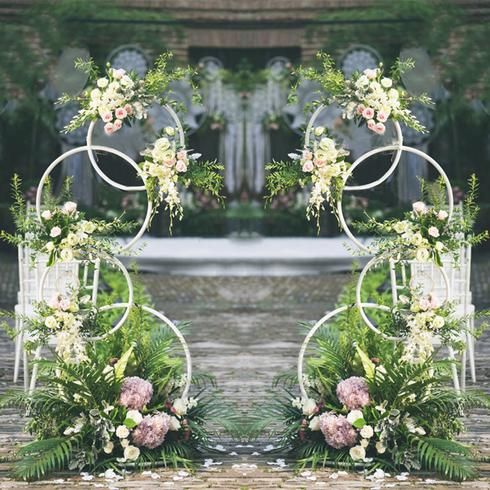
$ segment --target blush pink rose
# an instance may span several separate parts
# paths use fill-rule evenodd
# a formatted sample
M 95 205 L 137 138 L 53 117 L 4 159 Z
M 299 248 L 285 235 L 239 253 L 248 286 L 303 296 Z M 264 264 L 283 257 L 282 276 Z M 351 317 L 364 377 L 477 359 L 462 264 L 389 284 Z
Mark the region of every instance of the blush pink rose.
M 114 128 L 114 131 L 118 131 L 122 126 L 122 121 L 120 119 L 116 119 L 113 124 Z
M 440 236 L 440 233 L 436 226 L 430 226 L 428 230 L 428 234 L 433 237 L 436 238 Z
M 119 69 L 114 69 L 113 71 L 113 75 L 114 79 L 121 79 L 124 75 L 127 72 L 123 69 L 121 68 Z
M 412 208 L 415 213 L 420 214 L 424 214 L 427 212 L 427 208 L 424 202 L 420 201 L 419 201 L 412 203 Z
M 372 79 L 376 78 L 377 74 L 377 70 L 375 69 L 368 69 L 364 70 L 364 74 L 368 77 L 366 78 Z
M 370 108 L 371 107 L 366 107 L 362 112 L 362 116 L 367 119 L 371 119 L 374 117 L 375 113 L 374 109 Z
M 372 119 L 371 119 L 367 121 L 367 125 L 368 129 L 373 130 L 371 131 L 375 131 L 375 128 L 376 124 L 374 120 Z
M 133 109 L 131 105 L 130 104 L 126 104 L 124 107 L 125 111 L 126 111 L 127 115 L 131 115 L 133 113 Z
M 177 159 L 180 160 L 185 160 L 187 157 L 187 152 L 184 150 L 179 150 L 176 155 Z
M 109 122 L 104 125 L 104 130 L 107 135 L 110 135 L 114 133 L 115 129 L 113 124 Z
M 123 119 L 127 116 L 127 112 L 124 107 L 120 107 L 115 110 L 115 114 L 118 119 Z
M 327 164 L 327 160 L 325 159 L 320 159 L 316 158 L 314 161 L 314 163 L 319 169 Z
M 378 121 L 382 123 L 386 122 L 388 118 L 388 114 L 386 112 L 382 111 L 378 111 L 377 117 Z
M 305 172 L 312 172 L 314 168 L 313 162 L 310 158 L 303 163 L 302 170 Z
M 184 172 L 187 170 L 187 166 L 185 162 L 182 160 L 177 160 L 176 164 L 176 168 L 177 172 Z
M 362 115 L 363 111 L 365 110 L 365 106 L 363 104 L 359 104 L 356 109 L 357 114 Z
M 313 155 L 311 151 L 305 149 L 304 151 L 303 149 L 302 155 L 303 159 L 307 160 L 311 160 L 313 159 Z
M 50 232 L 50 236 L 53 238 L 55 238 L 61 235 L 62 231 L 60 227 L 56 226 L 52 228 Z
M 164 160 L 163 159 L 163 164 L 168 167 L 171 167 L 175 165 L 176 163 L 176 159 L 174 158 L 170 158 L 172 159 Z
M 379 122 L 375 124 L 374 130 L 376 133 L 381 135 L 385 133 L 386 129 L 385 125 L 383 123 Z
M 104 112 L 102 115 L 102 121 L 106 123 L 111 121 L 112 119 L 112 112 Z

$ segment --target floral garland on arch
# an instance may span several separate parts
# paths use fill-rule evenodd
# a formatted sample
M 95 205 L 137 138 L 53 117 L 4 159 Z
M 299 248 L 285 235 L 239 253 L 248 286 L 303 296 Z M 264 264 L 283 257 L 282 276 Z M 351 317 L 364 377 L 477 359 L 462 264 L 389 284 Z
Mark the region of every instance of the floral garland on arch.
M 411 112 L 410 106 L 416 102 L 426 105 L 431 105 L 433 101 L 425 94 L 417 96 L 409 94 L 401 85 L 401 75 L 414 67 L 413 59 L 397 60 L 387 75 L 382 63 L 376 69 L 367 69 L 362 72 L 354 72 L 350 79 L 346 79 L 342 71 L 335 67 L 335 63 L 330 55 L 320 52 L 317 56 L 321 64 L 321 69 L 309 68 L 301 68 L 297 71 L 299 76 L 318 82 L 326 94 L 324 98 L 314 102 L 318 104 L 326 104 L 337 103 L 343 110 L 343 118 L 353 119 L 360 125 L 366 125 L 369 130 L 381 135 L 386 132 L 386 123 L 390 120 L 400 122 L 418 132 L 426 132 L 425 128 Z
M 220 192 L 223 186 L 223 179 L 222 172 L 224 167 L 215 161 L 198 161 L 202 154 L 192 153 L 184 147 L 178 138 L 177 128 L 169 126 L 163 129 L 161 136 L 151 145 L 141 153 L 145 160 L 140 164 L 149 198 L 153 203 L 155 212 L 160 204 L 164 203 L 169 213 L 171 230 L 173 218 L 182 219 L 184 213 L 179 193 L 179 188 L 190 186 L 201 191 L 208 193 L 222 203 Z
M 80 211 L 76 203 L 70 200 L 71 179 L 66 179 L 61 195 L 57 199 L 52 195 L 50 183 L 46 185 L 43 196 L 45 204 L 41 213 L 41 221 L 35 214 L 33 209 L 29 209 L 24 199 L 21 187 L 21 178 L 15 174 L 11 182 L 13 203 L 11 211 L 16 227 L 16 232 L 12 234 L 5 231 L 0 231 L 0 238 L 14 246 L 25 246 L 32 252 L 33 259 L 40 254 L 44 254 L 48 257 L 47 262 L 48 267 L 58 262 L 68 262 L 103 256 L 114 256 L 120 248 L 111 235 L 130 232 L 136 224 L 127 221 L 123 221 L 122 216 L 109 221 L 98 219 L 87 219 L 84 212 Z
M 268 173 L 266 184 L 268 192 L 267 199 L 270 200 L 276 196 L 298 186 L 305 187 L 310 185 L 311 189 L 306 212 L 308 219 L 315 218 L 317 222 L 317 229 L 320 229 L 320 218 L 321 212 L 325 207 L 325 201 L 329 204 L 331 211 L 336 214 L 336 202 L 341 196 L 350 165 L 344 158 L 350 153 L 337 144 L 333 138 L 329 137 L 326 129 L 322 126 L 313 127 L 311 142 L 303 148 L 302 152 L 289 154 L 291 162 L 273 162 L 266 165 Z

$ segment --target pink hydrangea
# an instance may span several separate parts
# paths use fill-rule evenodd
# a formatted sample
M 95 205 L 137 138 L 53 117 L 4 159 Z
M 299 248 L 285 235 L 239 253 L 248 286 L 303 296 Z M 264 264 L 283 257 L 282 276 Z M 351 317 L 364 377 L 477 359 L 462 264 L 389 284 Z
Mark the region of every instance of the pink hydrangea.
M 170 420 L 171 419 L 169 415 L 164 413 L 158 413 L 152 416 L 147 415 L 134 430 L 132 434 L 132 441 L 137 446 L 142 446 L 153 449 L 163 444 L 166 435 L 169 430 Z
M 153 394 L 153 385 L 148 381 L 136 376 L 133 377 L 126 377 L 123 381 L 119 401 L 120 404 L 130 409 L 139 410 L 143 409 L 144 406 L 150 402 Z
M 321 431 L 325 437 L 326 443 L 333 448 L 338 449 L 345 447 L 351 447 L 355 445 L 357 440 L 357 435 L 356 431 L 351 424 L 346 418 L 345 416 L 326 413 L 322 415 L 321 414 L 319 422 Z
M 368 386 L 364 378 L 353 376 L 340 382 L 337 386 L 336 393 L 339 400 L 344 405 L 350 410 L 359 409 L 369 404 L 370 400 Z

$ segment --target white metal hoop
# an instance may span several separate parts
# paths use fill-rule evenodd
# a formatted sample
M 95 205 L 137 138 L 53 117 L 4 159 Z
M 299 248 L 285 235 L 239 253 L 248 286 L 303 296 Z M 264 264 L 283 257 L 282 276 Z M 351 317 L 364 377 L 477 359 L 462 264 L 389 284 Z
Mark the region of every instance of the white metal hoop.
M 41 202 L 43 189 L 47 179 L 55 167 L 69 157 L 80 152 L 89 151 L 89 147 L 87 146 L 82 146 L 80 147 L 74 148 L 64 153 L 58 157 L 48 166 L 40 180 L 36 196 L 36 214 L 40 222 L 41 220 Z M 145 232 L 148 227 L 151 220 L 153 209 L 151 201 L 148 198 L 147 203 L 147 209 L 144 221 L 139 231 L 128 243 L 121 247 L 121 251 L 129 250 L 141 237 Z M 129 157 L 120 151 L 110 147 L 96 145 L 92 145 L 90 150 L 102 151 L 111 153 L 123 159 L 139 171 L 140 173 L 141 171 L 135 162 Z M 137 190 L 146 190 L 144 185 L 142 188 Z
M 93 136 L 93 132 L 97 121 L 92 121 L 88 128 L 86 142 L 89 159 L 95 171 L 105 182 L 118 189 L 125 191 L 145 191 L 145 185 L 137 186 L 127 186 L 119 183 L 110 178 L 100 167 L 97 162 L 93 150 L 97 148 L 92 144 Z M 176 113 L 168 104 L 164 106 L 162 106 L 169 114 L 172 118 L 177 129 L 181 147 L 185 147 L 185 137 L 182 125 Z M 125 156 L 125 160 L 131 164 L 141 178 L 145 181 L 145 177 L 142 171 L 133 159 L 126 155 Z
M 418 149 L 404 145 L 400 146 L 396 145 L 390 145 L 374 149 L 366 153 L 357 159 L 355 166 L 353 165 L 348 169 L 346 179 L 347 180 L 358 165 L 359 165 L 368 158 L 376 154 L 386 151 L 400 150 L 416 154 L 424 159 L 435 168 L 443 179 L 446 187 L 448 202 L 448 222 L 451 220 L 453 212 L 454 204 L 452 189 L 450 182 L 446 174 L 440 165 L 431 157 L 424 152 Z M 346 234 L 356 245 L 360 249 L 366 252 L 369 252 L 369 248 L 364 245 L 354 236 L 344 218 L 342 207 L 342 195 L 337 202 L 337 213 L 341 226 Z
M 174 333 L 182 345 L 186 360 L 186 381 L 181 395 L 184 399 L 187 397 L 190 387 L 192 379 L 192 364 L 190 352 L 186 340 L 180 331 L 173 322 L 160 312 L 148 306 L 142 305 L 141 308 L 145 311 L 155 316 L 165 323 Z M 98 311 L 106 311 L 117 308 L 125 308 L 129 309 L 131 306 L 126 303 L 116 303 L 114 304 L 102 306 Z
M 360 273 L 356 288 L 356 305 L 364 322 L 372 331 L 381 336 L 386 340 L 397 341 L 403 340 L 403 337 L 389 336 L 382 332 L 373 324 L 364 311 L 364 303 L 362 303 L 361 296 L 362 285 L 367 272 L 373 267 L 385 261 L 390 260 L 383 257 L 373 257 L 365 266 Z M 449 279 L 445 270 L 441 267 L 437 266 L 443 278 L 446 290 L 446 296 L 444 301 L 448 301 L 450 296 L 450 286 Z M 405 262 L 411 262 L 410 260 Z
M 297 371 L 300 390 L 302 397 L 307 398 L 308 395 L 304 385 L 303 374 L 303 365 L 305 352 L 311 339 L 322 325 L 336 315 L 343 312 L 352 307 L 352 305 L 344 305 L 326 314 L 318 321 L 315 324 L 310 330 L 304 340 L 299 353 L 298 360 Z M 364 303 L 363 306 L 388 311 L 391 310 L 386 306 L 373 303 Z
M 119 330 L 126 321 L 129 315 L 134 302 L 134 291 L 131 279 L 127 270 L 121 262 L 117 258 L 106 255 L 103 259 L 119 268 L 119 269 L 123 274 L 127 284 L 128 290 L 128 302 L 123 304 L 127 304 L 126 310 L 115 326 L 110 330 L 102 335 L 98 336 L 88 337 L 85 339 L 88 341 L 95 341 L 102 340 L 106 338 Z M 44 300 L 44 295 L 43 293 L 46 280 L 48 275 L 52 269 L 52 267 L 46 267 L 43 273 L 40 280 L 38 297 L 40 302 Z
M 397 121 L 392 121 L 396 132 L 397 141 L 393 144 L 395 153 L 395 157 L 388 170 L 379 178 L 369 183 L 355 186 L 343 186 L 345 191 L 365 190 L 373 188 L 387 180 L 392 175 L 399 163 L 401 158 L 403 142 L 403 137 L 400 125 Z M 310 119 L 305 134 L 305 145 L 308 146 L 310 141 L 310 137 L 313 126 L 316 119 L 319 115 L 327 107 L 324 105 L 320 105 L 313 114 Z M 349 173 L 347 178 L 351 175 L 353 170 L 365 159 L 365 153 L 355 160 L 351 166 L 351 172 Z

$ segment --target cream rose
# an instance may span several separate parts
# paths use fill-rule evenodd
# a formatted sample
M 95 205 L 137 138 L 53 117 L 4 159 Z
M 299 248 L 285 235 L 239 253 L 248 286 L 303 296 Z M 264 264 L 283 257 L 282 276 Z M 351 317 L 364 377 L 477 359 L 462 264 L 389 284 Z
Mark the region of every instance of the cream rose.
M 349 451 L 349 454 L 354 461 L 364 460 L 366 455 L 365 448 L 360 445 L 352 447 Z
M 50 220 L 52 218 L 52 214 L 51 211 L 47 210 L 46 210 L 41 213 L 41 217 L 45 220 Z
M 371 425 L 366 425 L 364 426 L 363 426 L 360 432 L 361 437 L 362 437 L 365 439 L 369 439 L 374 435 L 374 431 Z
M 116 436 L 121 439 L 124 439 L 128 437 L 130 433 L 129 429 L 125 426 L 123 425 L 119 425 L 116 430 Z
M 141 413 L 137 410 L 129 410 L 126 415 L 126 418 L 132 420 L 137 426 L 143 419 L 143 417 Z
M 124 450 L 124 457 L 126 460 L 135 461 L 140 455 L 140 450 L 137 446 L 128 445 Z
M 170 417 L 169 426 L 169 430 L 172 431 L 176 431 L 180 430 L 181 426 L 181 424 L 179 420 L 174 416 L 172 416 Z
M 317 431 L 320 430 L 320 420 L 319 416 L 316 416 L 312 418 L 309 424 L 309 429 L 313 431 Z

